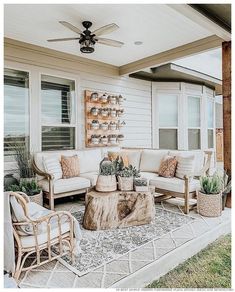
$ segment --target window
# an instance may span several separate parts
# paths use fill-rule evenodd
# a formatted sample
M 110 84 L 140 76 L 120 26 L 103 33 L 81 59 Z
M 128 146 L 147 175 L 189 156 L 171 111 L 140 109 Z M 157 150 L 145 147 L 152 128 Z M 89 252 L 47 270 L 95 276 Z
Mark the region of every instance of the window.
M 208 143 L 208 148 L 213 148 L 214 146 L 214 100 L 210 98 L 207 98 L 207 125 L 208 131 L 207 129 Z
M 50 150 L 73 149 L 75 148 L 75 82 L 70 80 L 50 76 L 42 75 L 41 84 L 41 108 L 42 130 L 42 150 L 45 151 Z
M 165 94 L 161 94 L 159 97 L 158 101 L 159 101 L 158 105 L 159 121 L 159 148 L 162 149 L 177 149 L 178 147 L 178 97 L 177 95 Z
M 200 98 L 198 97 L 188 96 L 188 149 L 192 150 L 199 149 L 201 148 L 200 133 Z
M 14 160 L 12 148 L 14 144 L 20 144 L 28 149 L 29 149 L 29 74 L 26 72 L 15 70 L 9 69 L 5 69 L 4 72 L 4 150 L 5 162 L 9 162 Z

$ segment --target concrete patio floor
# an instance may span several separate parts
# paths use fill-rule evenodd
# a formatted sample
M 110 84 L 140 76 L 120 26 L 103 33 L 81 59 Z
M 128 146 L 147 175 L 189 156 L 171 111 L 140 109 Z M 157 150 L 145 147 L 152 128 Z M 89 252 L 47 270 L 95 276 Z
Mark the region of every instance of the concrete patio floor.
M 231 232 L 231 209 L 226 208 L 223 212 L 221 217 L 213 218 L 209 218 L 203 217 L 198 214 L 194 210 L 190 212 L 190 216 L 197 218 L 192 223 L 185 225 L 176 230 L 171 232 L 160 238 L 126 254 L 119 258 L 85 275 L 80 277 L 76 275 L 64 266 L 57 260 L 22 274 L 20 284 L 20 288 L 106 288 L 110 287 L 121 288 L 143 288 L 154 280 L 165 274 L 182 262 L 195 254 L 222 235 L 226 234 Z M 68 202 L 56 205 L 56 210 L 66 210 L 72 212 L 79 210 L 84 207 L 84 201 L 76 200 L 77 201 Z M 166 202 L 162 203 L 158 203 L 160 207 L 177 212 L 182 212 L 180 206 L 175 206 Z

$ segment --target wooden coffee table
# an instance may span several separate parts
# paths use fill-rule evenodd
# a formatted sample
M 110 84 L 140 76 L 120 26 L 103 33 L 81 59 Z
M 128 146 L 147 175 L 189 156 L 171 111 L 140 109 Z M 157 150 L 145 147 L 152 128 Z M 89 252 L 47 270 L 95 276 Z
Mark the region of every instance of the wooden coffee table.
M 130 191 L 126 192 L 118 191 L 106 193 L 102 192 L 91 191 L 86 195 L 85 212 L 83 220 L 83 226 L 85 229 L 94 230 L 108 229 L 149 224 L 153 220 L 155 213 L 155 207 L 153 195 L 149 192 L 140 192 Z

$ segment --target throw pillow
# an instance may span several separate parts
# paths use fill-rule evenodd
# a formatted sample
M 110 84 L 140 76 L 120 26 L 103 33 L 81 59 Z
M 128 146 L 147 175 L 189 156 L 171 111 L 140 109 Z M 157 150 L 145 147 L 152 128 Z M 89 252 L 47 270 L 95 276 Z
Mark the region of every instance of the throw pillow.
M 57 180 L 62 178 L 62 172 L 61 165 L 59 159 L 47 157 L 43 157 L 43 163 L 45 171 L 50 174 L 54 176 L 54 180 Z
M 76 177 L 80 175 L 79 159 L 77 155 L 71 156 L 63 156 L 62 154 L 61 159 L 61 164 L 63 175 L 63 176 L 61 177 L 66 178 Z
M 194 174 L 194 169 L 195 157 L 193 154 L 192 156 L 182 157 L 183 156 L 178 156 L 177 161 L 178 159 L 177 169 L 176 167 L 176 172 L 175 176 L 179 178 L 183 179 L 186 174 L 188 177 L 192 177 Z
M 124 153 L 116 152 L 110 152 L 109 150 L 108 154 L 108 158 L 112 161 L 116 160 L 118 156 L 122 158 L 123 160 L 124 166 L 127 166 L 125 167 L 129 166 L 129 162 L 128 155 Z
M 159 170 L 159 176 L 170 178 L 170 177 L 174 177 L 177 165 L 177 160 L 175 156 L 170 156 L 166 155 L 161 162 L 161 164 Z

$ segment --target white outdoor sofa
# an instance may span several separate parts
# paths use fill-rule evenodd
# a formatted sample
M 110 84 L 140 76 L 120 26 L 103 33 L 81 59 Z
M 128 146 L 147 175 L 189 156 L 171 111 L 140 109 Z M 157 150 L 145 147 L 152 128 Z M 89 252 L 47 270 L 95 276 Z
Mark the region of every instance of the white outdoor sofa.
M 129 163 L 139 169 L 141 176 L 147 178 L 150 185 L 156 186 L 155 187 L 156 192 L 173 197 L 179 197 L 184 199 L 184 209 L 185 213 L 189 213 L 189 199 L 196 197 L 196 190 L 199 186 L 199 182 L 198 177 L 208 172 L 210 168 L 212 151 L 184 151 L 149 149 L 142 149 L 110 147 L 101 148 L 80 150 L 67 150 L 56 152 L 39 152 L 34 155 L 34 169 L 38 176 L 38 182 L 49 201 L 49 205 L 50 209 L 54 209 L 54 199 L 77 194 L 86 193 L 91 188 L 95 186 L 98 174 L 99 164 L 108 151 L 113 151 L 122 153 L 124 152 L 128 154 Z M 158 176 L 158 172 L 162 158 L 167 154 L 179 156 L 189 156 L 194 155 L 195 159 L 195 164 L 193 176 L 189 178 L 186 173 L 184 179 L 176 178 L 167 178 Z M 71 156 L 76 154 L 78 155 L 80 164 L 80 176 L 74 178 L 62 179 L 62 177 L 55 179 L 51 173 L 45 171 L 43 160 L 51 156 L 59 162 L 61 155 Z

